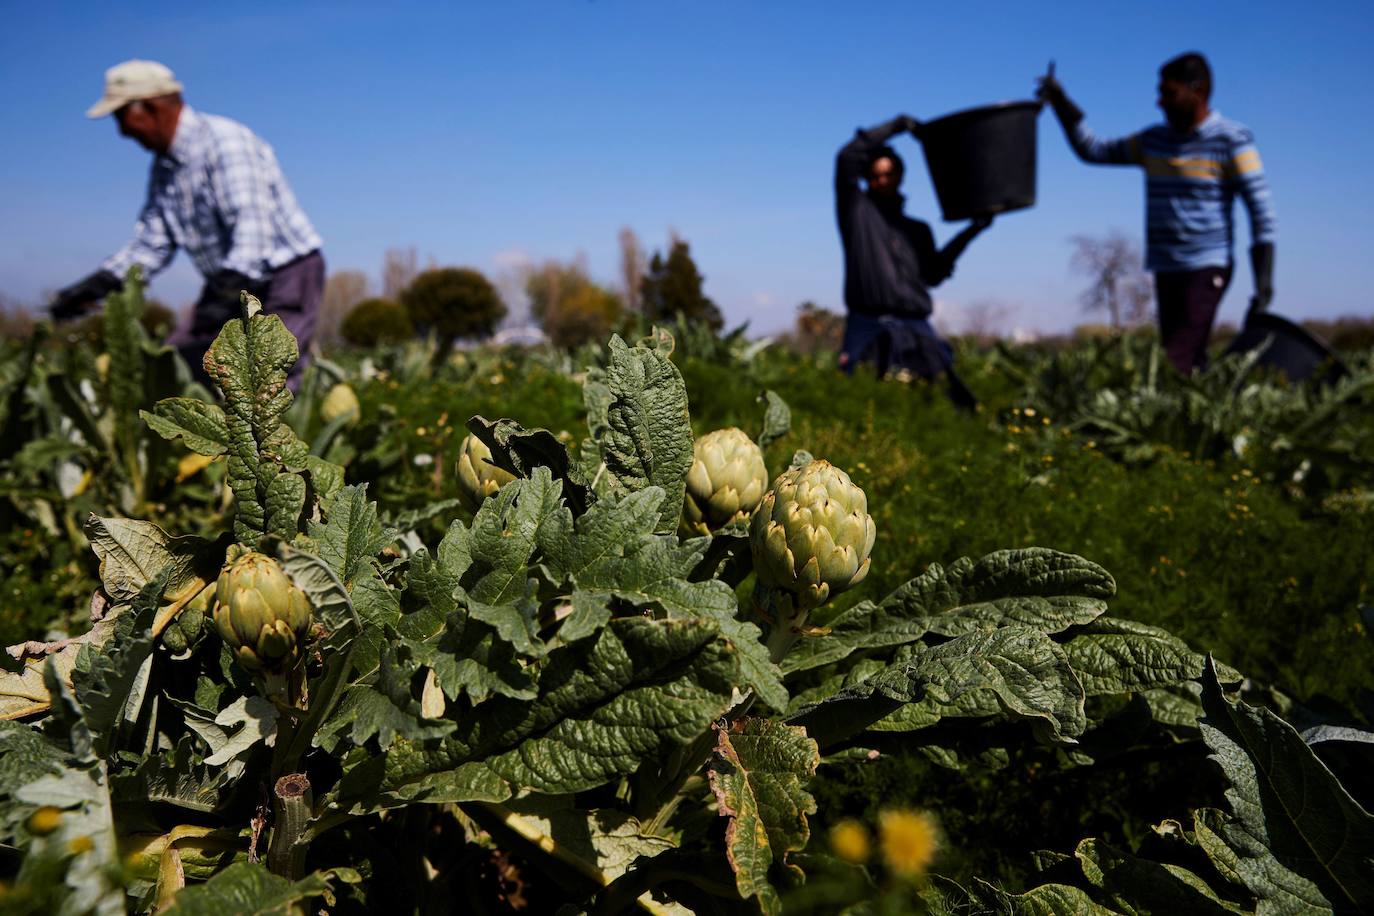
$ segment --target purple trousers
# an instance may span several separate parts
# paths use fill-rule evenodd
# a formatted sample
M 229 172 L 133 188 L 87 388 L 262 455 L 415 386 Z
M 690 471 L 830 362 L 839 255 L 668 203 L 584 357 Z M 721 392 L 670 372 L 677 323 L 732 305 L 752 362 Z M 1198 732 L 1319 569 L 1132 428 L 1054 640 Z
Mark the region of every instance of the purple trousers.
M 1212 267 L 1189 271 L 1156 272 L 1155 283 L 1161 341 L 1168 359 L 1180 373 L 1186 375 L 1197 369 L 1205 369 L 1207 362 L 1207 346 L 1217 309 L 1231 278 L 1231 268 Z
M 325 265 L 322 255 L 317 250 L 273 271 L 257 290 L 248 290 L 259 297 L 266 313 L 278 315 L 298 341 L 300 357 L 288 376 L 288 388 L 295 390 L 302 372 L 309 359 L 307 353 L 314 334 L 325 286 Z M 168 343 L 178 349 L 190 368 L 194 379 L 214 391 L 213 386 L 203 367 L 203 356 L 227 320 L 241 315 L 241 307 L 237 292 L 229 297 L 217 294 L 208 283 L 193 308 L 191 317 L 169 337 Z

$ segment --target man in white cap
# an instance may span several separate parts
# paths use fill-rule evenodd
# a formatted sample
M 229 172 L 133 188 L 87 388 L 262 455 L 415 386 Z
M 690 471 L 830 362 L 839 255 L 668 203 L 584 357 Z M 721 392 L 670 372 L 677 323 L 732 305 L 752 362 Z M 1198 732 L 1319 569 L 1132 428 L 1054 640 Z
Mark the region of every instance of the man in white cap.
M 311 341 L 324 288 L 324 265 L 318 236 L 294 198 L 270 147 L 243 125 L 229 119 L 199 112 L 182 102 L 182 86 L 166 66 L 152 61 L 130 60 L 107 70 L 104 96 L 86 113 L 91 119 L 113 114 L 120 132 L 154 154 L 147 198 L 128 246 L 104 261 L 96 272 L 59 292 L 49 310 L 56 320 L 79 318 L 109 293 L 121 288 L 126 270 L 137 263 L 148 277 L 165 267 L 179 247 L 186 250 L 206 280 L 189 324 L 184 322 L 170 342 L 177 346 L 198 379 L 205 381 L 201 358 L 225 321 L 239 314 L 241 289 L 258 296 L 267 312 L 278 314 L 299 341 L 303 354 Z

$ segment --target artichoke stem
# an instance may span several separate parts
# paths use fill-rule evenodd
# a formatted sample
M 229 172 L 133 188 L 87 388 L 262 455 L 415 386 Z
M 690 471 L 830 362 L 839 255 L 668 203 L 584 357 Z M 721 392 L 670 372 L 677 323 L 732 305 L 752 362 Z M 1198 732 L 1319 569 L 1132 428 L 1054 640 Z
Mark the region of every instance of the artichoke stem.
M 308 777 L 302 772 L 281 777 L 275 784 L 274 799 L 274 822 L 267 858 L 269 871 L 293 881 L 303 878 L 308 843 L 298 843 L 313 813 L 313 793 Z

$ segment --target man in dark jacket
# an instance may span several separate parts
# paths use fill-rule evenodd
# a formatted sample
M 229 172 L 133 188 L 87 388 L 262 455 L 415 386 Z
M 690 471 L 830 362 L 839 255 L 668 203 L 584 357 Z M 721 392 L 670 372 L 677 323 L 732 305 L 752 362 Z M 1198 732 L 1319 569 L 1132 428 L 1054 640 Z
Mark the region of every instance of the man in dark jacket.
M 848 373 L 860 362 L 875 362 L 880 372 L 905 369 L 930 380 L 943 373 L 949 380 L 951 397 L 959 406 L 973 407 L 973 397 L 953 371 L 953 348 L 937 335 L 929 320 L 933 307 L 929 290 L 951 276 L 955 262 L 971 240 L 991 224 L 991 217 L 979 218 L 939 250 L 929 225 L 903 214 L 904 197 L 898 191 L 904 172 L 903 161 L 885 142 L 900 132 L 918 133 L 921 125 L 912 117 L 904 115 L 869 129 L 860 131 L 837 155 L 835 181 L 837 216 L 845 257 L 844 296 L 848 314 L 839 365 Z

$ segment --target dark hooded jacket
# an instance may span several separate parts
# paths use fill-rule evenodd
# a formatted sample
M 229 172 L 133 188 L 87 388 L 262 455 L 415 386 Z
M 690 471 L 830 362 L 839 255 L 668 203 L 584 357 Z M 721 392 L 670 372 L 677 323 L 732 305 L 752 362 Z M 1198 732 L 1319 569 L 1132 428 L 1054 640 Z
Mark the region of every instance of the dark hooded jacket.
M 902 211 L 904 198 L 897 194 L 884 196 L 866 193 L 859 184 L 866 175 L 872 154 L 901 129 L 899 120 L 867 130 L 858 130 L 854 139 L 842 148 L 837 156 L 835 178 L 837 216 L 845 257 L 844 299 L 849 312 L 872 316 L 891 315 L 927 319 L 933 310 L 929 288 L 940 284 L 951 274 L 953 265 L 940 255 L 928 224 L 908 217 Z

